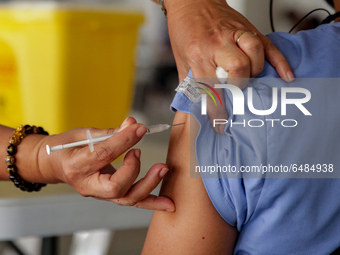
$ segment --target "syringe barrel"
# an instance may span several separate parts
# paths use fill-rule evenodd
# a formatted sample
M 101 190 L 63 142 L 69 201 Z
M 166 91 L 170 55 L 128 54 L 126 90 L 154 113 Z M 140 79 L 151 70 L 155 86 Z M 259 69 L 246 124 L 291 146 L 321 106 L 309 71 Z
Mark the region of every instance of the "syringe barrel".
M 103 141 L 116 134 L 117 133 L 108 134 L 100 136 L 94 137 L 93 138 L 88 130 L 87 132 L 87 140 L 80 141 L 61 145 L 58 145 L 51 147 L 47 145 L 46 148 L 48 154 L 52 153 L 51 152 L 67 148 L 69 148 L 77 146 L 88 145 L 90 146 L 91 151 L 93 151 L 93 144 L 95 144 Z M 157 133 L 167 130 L 171 127 L 171 125 L 165 124 L 159 124 L 157 125 L 149 126 L 148 125 L 146 134 L 150 134 Z
M 148 126 L 147 129 L 147 133 L 145 134 L 151 134 L 161 132 L 166 130 L 170 128 L 171 126 L 167 124 L 160 124 L 158 125 Z

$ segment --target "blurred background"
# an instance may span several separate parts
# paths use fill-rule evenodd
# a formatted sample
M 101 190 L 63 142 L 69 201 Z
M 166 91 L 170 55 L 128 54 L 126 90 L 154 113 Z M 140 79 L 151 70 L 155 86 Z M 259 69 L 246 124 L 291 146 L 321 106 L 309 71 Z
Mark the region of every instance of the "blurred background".
M 169 109 L 178 81 L 177 73 L 168 35 L 166 20 L 158 5 L 148 0 L 108 0 L 10 1 L 0 0 L 0 122 L 5 125 L 16 126 L 23 124 L 41 125 L 52 134 L 61 132 L 77 127 L 85 127 L 92 126 L 102 128 L 119 126 L 125 117 L 130 115 L 146 125 L 162 123 L 171 123 L 174 115 Z M 3 182 L 0 186 L 0 254 L 6 255 L 17 254 L 110 254 L 129 255 L 140 254 L 151 215 L 151 211 L 141 211 L 134 208 L 124 209 L 106 202 L 93 202 L 91 198 L 82 198 L 66 185 L 48 185 L 46 189 L 39 194 L 22 194 L 9 184 Z M 305 14 L 316 8 L 326 8 L 332 12 L 331 8 L 323 0 L 274 0 L 273 14 L 276 31 L 288 32 Z M 269 0 L 229 0 L 229 4 L 244 15 L 264 34 L 271 33 L 269 14 Z M 146 137 L 137 146 L 142 149 L 142 165 L 141 178 L 154 163 L 165 162 L 170 131 Z M 313 28 L 328 15 L 322 11 L 310 15 L 295 31 Z M 113 163 L 119 166 L 120 161 Z

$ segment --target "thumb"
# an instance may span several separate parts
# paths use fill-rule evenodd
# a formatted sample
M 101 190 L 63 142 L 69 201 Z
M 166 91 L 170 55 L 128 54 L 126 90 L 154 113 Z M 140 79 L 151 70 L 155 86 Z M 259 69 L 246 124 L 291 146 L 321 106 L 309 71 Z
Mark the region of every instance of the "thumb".
M 94 145 L 94 151 L 92 154 L 87 147 L 81 149 L 86 150 L 87 156 L 89 160 L 88 164 L 98 167 L 103 167 L 108 164 L 109 164 L 117 158 L 122 154 L 139 142 L 146 133 L 147 129 L 143 124 L 133 124 L 128 126 L 111 137 L 104 141 L 98 144 Z

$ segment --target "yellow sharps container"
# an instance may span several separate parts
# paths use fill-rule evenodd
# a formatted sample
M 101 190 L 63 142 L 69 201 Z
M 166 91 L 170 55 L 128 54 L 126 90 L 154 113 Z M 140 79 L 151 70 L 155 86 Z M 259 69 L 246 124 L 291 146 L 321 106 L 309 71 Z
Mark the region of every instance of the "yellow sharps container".
M 143 16 L 139 13 L 120 9 L 108 8 L 98 8 L 94 9 L 46 4 L 32 4 L 28 5 L 0 5 L 0 123 L 14 127 L 21 124 L 40 125 L 51 133 L 59 133 L 77 127 L 96 127 L 100 128 L 117 127 L 129 112 L 133 94 L 134 62 L 138 31 L 139 26 L 143 20 Z

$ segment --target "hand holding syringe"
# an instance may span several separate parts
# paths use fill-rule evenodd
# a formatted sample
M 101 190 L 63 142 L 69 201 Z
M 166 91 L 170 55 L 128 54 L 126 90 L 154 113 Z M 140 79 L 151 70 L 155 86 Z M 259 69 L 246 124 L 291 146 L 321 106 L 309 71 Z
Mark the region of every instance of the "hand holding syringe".
M 61 145 L 58 145 L 51 147 L 48 144 L 46 147 L 47 154 L 50 156 L 51 152 L 74 147 L 86 145 L 89 145 L 91 153 L 92 152 L 94 151 L 94 147 L 93 145 L 101 142 L 109 138 L 118 133 L 119 132 L 117 132 L 110 134 L 100 136 L 92 137 L 89 130 L 88 129 L 86 133 L 87 139 L 87 140 L 80 141 Z M 184 124 L 185 123 L 181 123 L 179 124 L 170 125 L 168 124 L 160 124 L 147 127 L 147 131 L 146 134 L 152 134 L 162 132 L 167 130 L 171 127 Z

